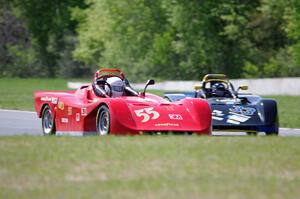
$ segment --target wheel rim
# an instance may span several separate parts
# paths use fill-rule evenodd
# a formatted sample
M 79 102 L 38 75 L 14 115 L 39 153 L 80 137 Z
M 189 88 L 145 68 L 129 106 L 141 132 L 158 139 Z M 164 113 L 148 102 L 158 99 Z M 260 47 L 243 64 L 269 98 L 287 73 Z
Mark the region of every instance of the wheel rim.
M 107 135 L 109 131 L 109 123 L 110 125 L 109 115 L 108 111 L 104 110 L 100 112 L 99 119 L 98 127 L 100 135 Z
M 53 119 L 52 114 L 50 109 L 46 109 L 44 113 L 43 122 L 43 126 L 44 134 L 51 134 L 53 127 Z

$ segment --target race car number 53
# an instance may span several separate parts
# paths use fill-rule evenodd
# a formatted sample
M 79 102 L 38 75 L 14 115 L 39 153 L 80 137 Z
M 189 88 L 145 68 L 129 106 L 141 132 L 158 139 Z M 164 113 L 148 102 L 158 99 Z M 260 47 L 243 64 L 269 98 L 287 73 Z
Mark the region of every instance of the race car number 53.
M 134 111 L 137 116 L 139 117 L 143 117 L 143 120 L 140 122 L 146 122 L 150 120 L 150 119 L 154 119 L 152 120 L 159 118 L 160 114 L 156 111 L 153 110 L 153 107 L 149 107 L 151 108 L 147 108 L 136 110 Z

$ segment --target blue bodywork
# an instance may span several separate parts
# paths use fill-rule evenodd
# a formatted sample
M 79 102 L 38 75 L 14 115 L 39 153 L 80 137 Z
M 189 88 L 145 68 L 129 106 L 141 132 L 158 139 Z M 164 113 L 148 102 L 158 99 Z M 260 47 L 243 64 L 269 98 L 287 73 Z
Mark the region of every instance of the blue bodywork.
M 279 123 L 278 118 L 277 104 L 275 100 L 271 99 L 264 99 L 258 96 L 249 94 L 238 94 L 236 98 L 230 97 L 211 97 L 206 99 L 209 103 L 211 108 L 213 125 L 213 130 L 245 131 L 246 132 L 264 132 L 267 134 L 278 134 Z M 184 98 L 189 97 L 194 98 L 198 98 L 199 94 L 195 90 L 195 92 L 166 93 L 165 92 L 164 97 L 170 101 L 178 101 Z

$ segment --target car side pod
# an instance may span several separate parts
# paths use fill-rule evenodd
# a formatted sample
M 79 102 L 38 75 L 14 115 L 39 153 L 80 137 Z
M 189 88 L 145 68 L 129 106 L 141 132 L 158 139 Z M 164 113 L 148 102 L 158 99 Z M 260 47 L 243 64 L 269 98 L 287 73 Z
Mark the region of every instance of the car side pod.
M 212 131 L 212 124 L 211 109 L 209 103 L 205 100 L 198 98 L 184 98 L 186 99 L 182 99 L 181 101 L 188 109 L 190 113 L 195 119 L 195 120 L 199 121 L 200 131 L 196 133 L 200 135 L 211 135 Z

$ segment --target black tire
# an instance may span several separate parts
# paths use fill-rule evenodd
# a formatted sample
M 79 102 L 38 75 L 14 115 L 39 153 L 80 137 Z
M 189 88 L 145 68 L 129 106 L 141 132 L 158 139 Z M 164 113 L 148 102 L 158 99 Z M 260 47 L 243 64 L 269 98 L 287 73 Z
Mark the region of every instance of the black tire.
M 274 135 L 274 136 L 278 136 L 278 132 L 265 132 L 267 136 Z
M 252 136 L 256 136 L 257 134 L 257 132 L 247 132 L 246 131 L 247 135 Z
M 53 115 L 49 106 L 48 105 L 44 107 L 42 114 L 42 124 L 43 134 L 46 136 L 54 135 L 56 131 L 55 126 L 55 122 L 53 116 Z
M 102 135 L 108 135 L 110 132 L 110 112 L 107 106 L 105 105 L 101 105 L 98 111 L 96 123 L 97 134 Z
M 279 129 L 277 128 L 273 131 L 264 132 L 267 133 L 265 134 L 269 136 L 270 135 L 278 136 L 279 132 Z
M 273 131 L 265 132 L 267 136 L 268 135 L 278 135 L 279 133 L 279 119 L 277 114 L 275 121 L 275 124 L 273 125 L 274 127 L 273 126 Z

